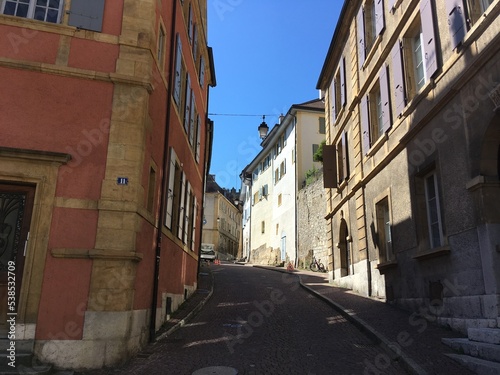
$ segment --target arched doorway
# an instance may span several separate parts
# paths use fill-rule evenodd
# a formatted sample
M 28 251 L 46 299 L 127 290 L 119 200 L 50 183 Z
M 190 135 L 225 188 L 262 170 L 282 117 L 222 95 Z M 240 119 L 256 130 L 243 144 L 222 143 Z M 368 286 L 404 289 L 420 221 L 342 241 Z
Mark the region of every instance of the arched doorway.
M 351 250 L 347 238 L 349 235 L 348 231 L 347 222 L 342 218 L 340 223 L 339 236 L 339 241 L 338 246 L 340 251 L 341 273 L 341 277 L 346 276 L 352 274 L 351 265 L 352 265 Z

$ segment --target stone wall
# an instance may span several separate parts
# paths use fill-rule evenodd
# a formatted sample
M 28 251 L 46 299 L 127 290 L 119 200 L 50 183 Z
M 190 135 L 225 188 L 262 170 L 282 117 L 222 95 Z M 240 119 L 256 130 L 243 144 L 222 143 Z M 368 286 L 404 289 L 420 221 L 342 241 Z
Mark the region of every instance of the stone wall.
M 316 176 L 316 180 L 300 190 L 298 193 L 298 214 L 297 222 L 298 224 L 298 260 L 297 267 L 302 268 L 308 268 L 314 254 L 318 260 L 321 259 L 321 263 L 328 267 L 327 227 L 325 203 L 325 190 L 323 186 L 323 175 L 321 170 Z

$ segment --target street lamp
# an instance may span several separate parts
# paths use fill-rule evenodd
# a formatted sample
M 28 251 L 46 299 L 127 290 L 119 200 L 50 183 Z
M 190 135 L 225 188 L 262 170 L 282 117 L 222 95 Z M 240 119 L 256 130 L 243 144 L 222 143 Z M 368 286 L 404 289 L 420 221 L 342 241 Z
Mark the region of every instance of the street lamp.
M 266 137 L 268 133 L 269 128 L 265 121 L 265 115 L 263 115 L 263 121 L 258 128 L 259 134 L 260 134 L 260 138 L 264 140 Z

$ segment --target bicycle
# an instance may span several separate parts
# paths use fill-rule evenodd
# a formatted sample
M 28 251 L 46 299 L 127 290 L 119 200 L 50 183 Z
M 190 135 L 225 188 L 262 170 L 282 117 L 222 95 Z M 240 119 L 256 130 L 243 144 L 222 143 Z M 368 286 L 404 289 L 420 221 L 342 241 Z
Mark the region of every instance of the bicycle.
M 312 262 L 309 267 L 311 271 L 316 272 L 320 271 L 321 272 L 326 272 L 326 270 L 324 266 L 320 261 L 322 260 L 320 259 L 318 260 L 313 256 Z

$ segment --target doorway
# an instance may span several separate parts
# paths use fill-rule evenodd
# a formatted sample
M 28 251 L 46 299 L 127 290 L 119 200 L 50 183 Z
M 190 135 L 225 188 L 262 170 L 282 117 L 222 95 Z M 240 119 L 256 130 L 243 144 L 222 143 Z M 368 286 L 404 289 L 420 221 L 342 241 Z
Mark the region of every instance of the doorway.
M 0 183 L 0 330 L 3 334 L 6 328 L 7 315 L 16 313 L 20 303 L 19 298 L 22 282 L 27 245 L 29 238 L 29 234 L 35 189 L 33 186 L 15 185 Z

